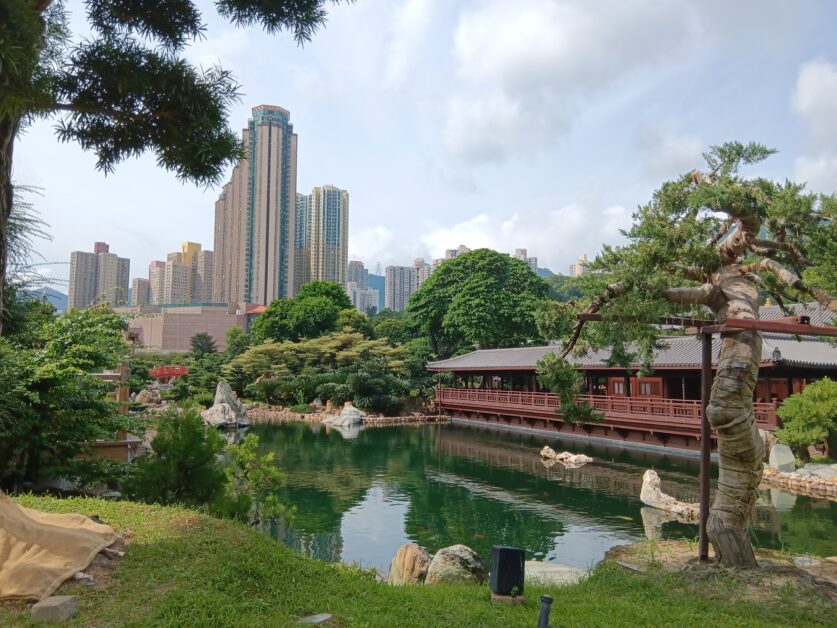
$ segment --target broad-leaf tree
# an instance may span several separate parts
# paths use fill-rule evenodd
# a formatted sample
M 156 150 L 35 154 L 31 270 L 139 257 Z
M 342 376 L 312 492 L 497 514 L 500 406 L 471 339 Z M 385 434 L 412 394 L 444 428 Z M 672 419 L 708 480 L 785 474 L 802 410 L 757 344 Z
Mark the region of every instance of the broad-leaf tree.
M 837 311 L 837 301 L 827 293 L 835 266 L 835 199 L 806 193 L 804 187 L 791 182 L 778 183 L 761 178 L 747 179 L 740 175 L 740 168 L 766 159 L 773 151 L 757 144 L 730 143 L 713 147 L 705 155 L 707 171 L 695 171 L 663 184 L 648 204 L 637 209 L 626 246 L 604 248 L 583 280 L 586 298 L 570 304 L 555 304 L 548 331 L 565 339 L 565 355 L 589 347 L 611 347 L 611 362 L 625 366 L 637 358 L 648 366 L 662 331 L 657 323 L 661 316 L 694 313 L 724 321 L 729 318 L 758 319 L 760 292 L 773 295 L 776 300 L 816 300 L 824 307 Z M 748 525 L 762 474 L 763 446 L 754 418 L 753 399 L 763 340 L 757 331 L 744 330 L 723 334 L 707 415 L 718 438 L 719 464 L 718 489 L 708 518 L 708 534 L 718 557 L 727 566 L 756 566 L 748 534 Z M 577 313 L 601 313 L 603 322 L 586 324 L 575 321 Z
M 534 314 L 539 304 L 547 296 L 548 286 L 524 262 L 488 249 L 480 249 L 459 256 L 442 264 L 410 298 L 407 312 L 431 343 L 435 353 L 442 357 L 450 355 L 463 346 L 469 344 L 484 348 L 514 346 L 539 337 Z
M 58 116 L 57 132 L 61 141 L 74 141 L 97 155 L 97 168 L 109 173 L 122 159 L 152 150 L 160 166 L 175 173 L 179 178 L 205 184 L 218 182 L 226 166 L 242 155 L 242 148 L 235 132 L 227 124 L 228 107 L 238 96 L 240 89 L 230 73 L 218 67 L 196 68 L 182 57 L 184 48 L 204 34 L 205 26 L 201 13 L 191 0 L 87 0 L 85 4 L 90 33 L 85 39 L 74 38 L 68 27 L 68 15 L 62 0 L 0 0 L 0 308 L 3 302 L 9 214 L 14 193 L 11 179 L 14 143 L 18 132 L 36 118 Z M 327 0 L 215 0 L 218 13 L 240 28 L 259 24 L 269 32 L 289 29 L 300 44 L 306 42 L 325 21 Z

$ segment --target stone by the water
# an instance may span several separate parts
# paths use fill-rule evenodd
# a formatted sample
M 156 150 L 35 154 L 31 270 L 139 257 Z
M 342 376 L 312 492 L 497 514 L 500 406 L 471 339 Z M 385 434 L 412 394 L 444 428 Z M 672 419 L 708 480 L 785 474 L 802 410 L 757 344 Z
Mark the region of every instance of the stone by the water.
M 569 468 L 578 468 L 594 460 L 592 458 L 583 454 L 573 454 L 569 452 L 556 453 L 550 446 L 544 446 L 540 452 L 541 457 L 548 462 L 557 461 Z
M 434 556 L 429 566 L 425 583 L 429 585 L 440 583 L 476 583 L 481 584 L 487 581 L 487 572 L 484 564 L 480 557 L 470 548 L 464 545 L 459 544 L 439 550 Z
M 31 607 L 31 619 L 35 622 L 55 623 L 65 621 L 75 615 L 79 609 L 79 596 L 51 596 L 38 602 Z
M 559 585 L 572 584 L 576 583 L 588 575 L 589 570 L 553 562 L 537 561 L 525 561 L 524 566 L 525 580 L 545 584 L 555 584 Z
M 388 583 L 394 585 L 417 584 L 424 582 L 431 562 L 431 558 L 428 552 L 416 544 L 406 544 L 399 547 L 392 561 L 387 578 Z
M 337 427 L 348 427 L 357 426 L 362 424 L 365 413 L 354 407 L 351 401 L 347 401 L 342 409 L 340 414 L 322 422 L 325 424 Z
M 217 386 L 213 406 L 200 412 L 205 424 L 214 427 L 230 428 L 245 427 L 249 425 L 246 415 L 246 411 L 243 405 L 227 382 L 220 380 Z
M 658 474 L 653 470 L 650 469 L 645 471 L 639 499 L 648 506 L 669 512 L 689 522 L 696 522 L 699 517 L 699 508 L 698 504 L 692 504 L 679 501 L 673 497 L 664 493 L 661 489 L 661 481 Z
M 782 472 L 792 472 L 796 470 L 795 457 L 792 451 L 787 445 L 777 442 L 772 446 L 768 460 L 768 466 Z
M 810 557 L 804 556 L 797 556 L 793 558 L 793 563 L 796 567 L 801 568 L 807 568 L 816 567 L 820 565 L 821 561 Z

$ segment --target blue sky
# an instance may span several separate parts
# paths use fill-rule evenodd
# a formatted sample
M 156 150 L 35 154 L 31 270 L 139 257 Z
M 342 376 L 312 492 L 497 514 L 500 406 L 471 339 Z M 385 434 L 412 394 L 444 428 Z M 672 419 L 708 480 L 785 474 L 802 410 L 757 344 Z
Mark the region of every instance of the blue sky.
M 277 104 L 289 110 L 299 139 L 298 190 L 329 182 L 350 190 L 350 259 L 363 259 L 368 266 L 411 263 L 415 257 L 433 258 L 460 244 L 509 251 L 521 246 L 559 273 L 582 253 L 594 255 L 604 243 L 616 243 L 632 212 L 662 181 L 701 164 L 700 154 L 708 145 L 734 139 L 760 141 L 781 151 L 751 173 L 804 181 L 815 191 L 837 192 L 837 3 L 828 1 L 618 0 L 360 0 L 333 8 L 326 28 L 300 49 L 286 32 L 272 37 L 254 29 L 236 29 L 216 16 L 211 3 L 202 2 L 208 38 L 190 47 L 185 54 L 199 65 L 218 63 L 234 72 L 245 96 L 231 113 L 231 127 L 241 129 L 255 104 Z M 156 168 L 152 154 L 122 163 L 109 177 L 94 170 L 95 157 L 74 145 L 58 143 L 48 120 L 29 128 L 16 145 L 14 180 L 45 189 L 37 203 L 55 238 L 39 247 L 48 260 L 68 261 L 70 250 L 90 250 L 95 239 L 110 242 L 111 250 L 132 259 L 131 276 L 147 276 L 147 264 L 192 239 L 211 249 L 216 190 L 181 184 L 171 174 Z M 84 33 L 83 2 L 69 0 L 75 32 Z M 67 265 L 51 267 L 54 278 L 67 278 Z

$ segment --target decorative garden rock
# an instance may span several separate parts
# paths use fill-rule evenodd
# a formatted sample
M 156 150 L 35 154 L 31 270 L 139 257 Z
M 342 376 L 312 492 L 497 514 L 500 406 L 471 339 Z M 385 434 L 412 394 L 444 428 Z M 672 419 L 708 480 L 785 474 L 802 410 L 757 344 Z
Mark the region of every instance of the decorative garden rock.
M 429 566 L 425 583 L 429 585 L 440 583 L 475 583 L 482 584 L 487 580 L 487 573 L 483 561 L 473 550 L 460 544 L 440 549 L 434 556 Z
M 145 405 L 158 405 L 162 403 L 162 399 L 158 390 L 154 389 L 142 389 L 136 396 L 134 400 L 137 403 Z
M 782 472 L 791 472 L 795 471 L 795 457 L 792 451 L 787 445 L 780 443 L 775 443 L 771 449 L 768 461 L 768 466 Z
M 431 562 L 431 558 L 428 552 L 416 544 L 406 544 L 399 547 L 392 561 L 387 578 L 388 583 L 394 585 L 417 584 L 424 582 Z
M 324 424 L 341 427 L 349 427 L 361 425 L 363 422 L 364 413 L 353 406 L 352 401 L 347 401 L 344 406 L 340 414 L 335 417 L 323 421 Z
M 594 460 L 592 458 L 583 454 L 574 454 L 567 452 L 556 453 L 551 447 L 545 445 L 540 452 L 541 457 L 547 461 L 556 461 L 562 463 L 565 467 L 572 468 L 578 468 Z
M 699 518 L 699 505 L 693 504 L 678 501 L 673 497 L 662 492 L 661 487 L 661 481 L 657 473 L 650 469 L 645 471 L 639 499 L 648 506 L 672 513 L 689 522 L 696 522 Z
M 245 427 L 249 425 L 246 415 L 246 411 L 243 405 L 227 382 L 220 380 L 217 386 L 213 406 L 201 412 L 205 423 L 213 427 L 222 427 L 226 428 Z

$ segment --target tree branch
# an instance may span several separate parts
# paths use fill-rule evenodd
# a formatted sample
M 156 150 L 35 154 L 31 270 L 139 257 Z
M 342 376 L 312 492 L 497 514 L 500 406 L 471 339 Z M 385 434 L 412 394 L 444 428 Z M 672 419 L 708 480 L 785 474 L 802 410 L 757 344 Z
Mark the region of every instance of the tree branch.
M 810 266 L 811 262 L 807 259 L 797 247 L 791 243 L 785 242 L 779 242 L 771 240 L 753 239 L 750 248 L 754 253 L 764 256 L 768 256 L 766 251 L 771 250 L 776 250 L 786 252 L 791 258 L 796 266 L 803 265 Z
M 714 234 L 707 243 L 707 246 L 714 246 L 720 242 L 723 237 L 728 233 L 734 222 L 732 219 L 727 219 L 723 224 L 719 231 Z
M 666 299 L 671 303 L 682 305 L 709 305 L 714 299 L 717 294 L 717 287 L 710 283 L 706 283 L 698 287 L 690 287 L 668 288 L 664 293 Z
M 828 309 L 837 312 L 837 299 L 818 289 L 807 286 L 800 277 L 777 262 L 771 259 L 767 258 L 755 263 L 741 266 L 739 270 L 742 274 L 755 273 L 762 271 L 770 272 L 789 287 L 798 291 L 809 295 L 822 305 Z
M 609 301 L 619 297 L 625 294 L 633 287 L 633 283 L 623 282 L 619 282 L 608 286 L 604 294 L 599 296 L 590 304 L 585 313 L 590 314 L 596 313 Z M 561 357 L 564 358 L 572 351 L 579 338 L 585 322 L 584 320 L 578 320 L 575 325 L 573 332 L 569 341 L 565 347 Z
M 686 266 L 675 262 L 672 266 L 674 270 L 679 272 L 688 279 L 701 282 L 707 282 L 707 274 L 697 266 Z

